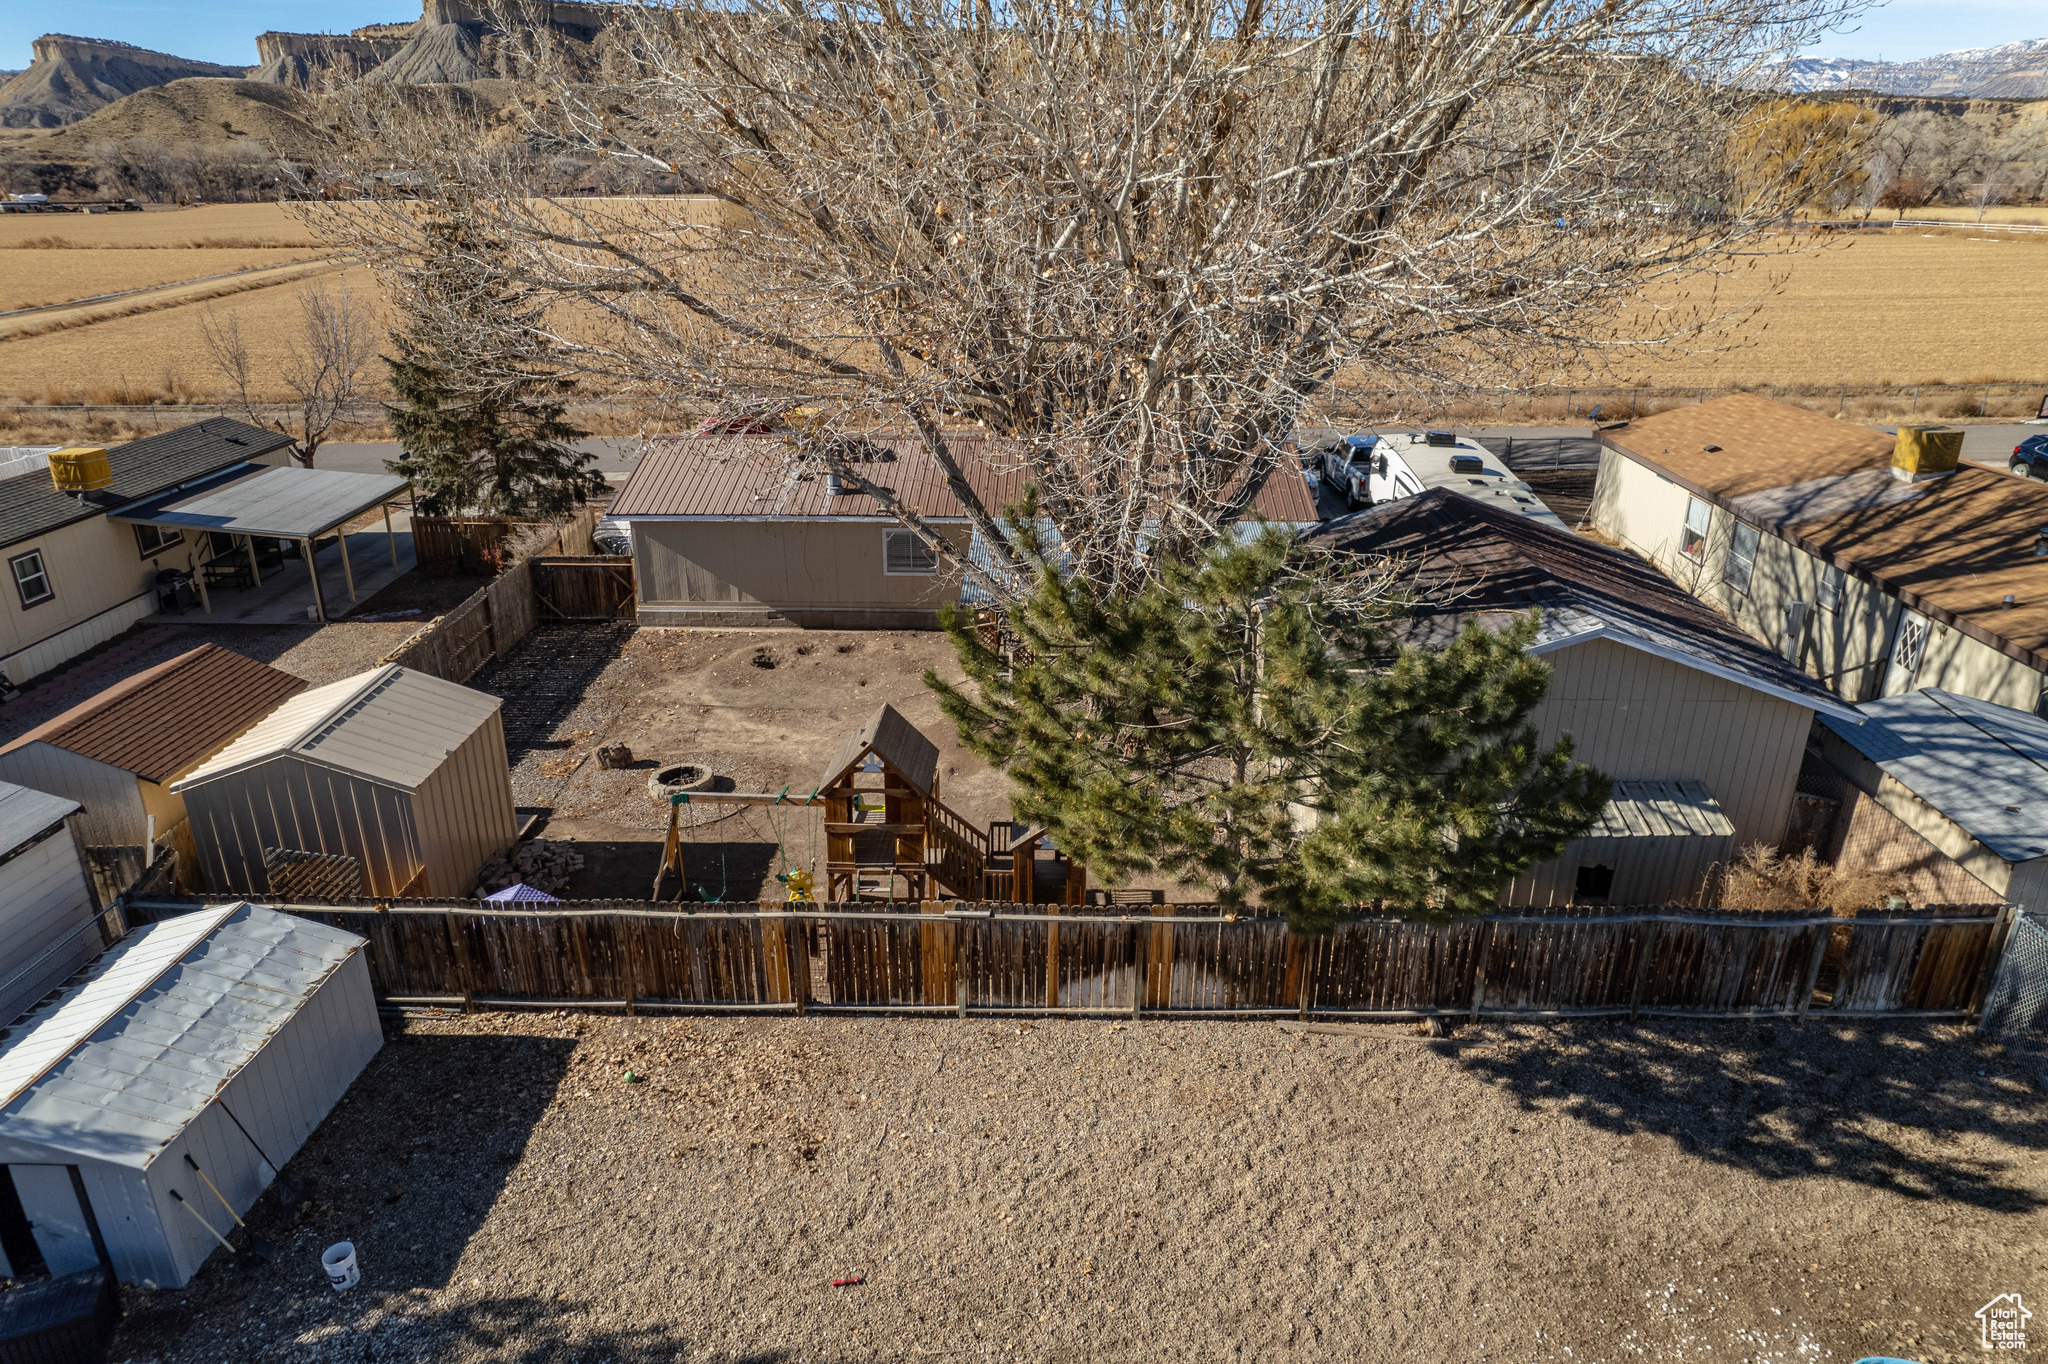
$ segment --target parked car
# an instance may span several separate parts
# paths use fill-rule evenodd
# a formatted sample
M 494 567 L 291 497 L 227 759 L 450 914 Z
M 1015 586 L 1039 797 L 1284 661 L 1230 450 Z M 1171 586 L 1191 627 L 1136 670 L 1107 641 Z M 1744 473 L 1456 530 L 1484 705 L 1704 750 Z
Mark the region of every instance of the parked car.
M 2009 461 L 2009 470 L 2018 476 L 2040 479 L 2048 479 L 2048 434 L 2037 434 L 2026 438 L 2014 448 Z

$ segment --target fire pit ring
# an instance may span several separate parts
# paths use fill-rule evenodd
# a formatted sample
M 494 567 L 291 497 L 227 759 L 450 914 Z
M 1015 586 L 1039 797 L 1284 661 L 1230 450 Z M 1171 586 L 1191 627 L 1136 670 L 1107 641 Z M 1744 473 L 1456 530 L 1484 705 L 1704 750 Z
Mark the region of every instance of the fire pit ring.
M 647 789 L 651 799 L 667 804 L 674 794 L 709 789 L 717 779 L 708 766 L 694 763 L 682 763 L 662 767 L 650 774 L 647 780 Z

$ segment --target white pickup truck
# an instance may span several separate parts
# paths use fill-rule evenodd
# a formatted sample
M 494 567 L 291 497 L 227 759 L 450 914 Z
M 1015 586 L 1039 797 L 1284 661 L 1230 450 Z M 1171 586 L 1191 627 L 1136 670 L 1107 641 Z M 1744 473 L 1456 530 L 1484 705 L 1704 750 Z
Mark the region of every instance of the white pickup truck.
M 1476 442 L 1444 430 L 1406 433 L 1352 435 L 1324 448 L 1322 469 L 1326 483 L 1353 508 L 1367 507 L 1441 488 L 1480 500 L 1504 510 L 1563 529 L 1569 528 L 1539 500 L 1529 485 L 1511 474 L 1497 457 Z

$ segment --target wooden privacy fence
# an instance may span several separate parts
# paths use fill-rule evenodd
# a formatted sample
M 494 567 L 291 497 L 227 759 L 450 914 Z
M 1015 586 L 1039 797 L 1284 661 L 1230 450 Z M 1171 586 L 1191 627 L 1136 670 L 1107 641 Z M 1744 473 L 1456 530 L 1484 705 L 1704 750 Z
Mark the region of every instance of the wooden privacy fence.
M 467 682 L 488 662 L 509 652 L 533 629 L 537 619 L 530 578 L 531 559 L 519 561 L 383 659 L 457 683 Z
M 534 552 L 563 555 L 589 555 L 592 551 L 592 533 L 602 511 L 589 505 L 564 522 L 516 519 L 415 516 L 412 521 L 415 554 L 420 565 L 431 575 L 480 572 L 502 567 L 509 555 L 508 543 L 521 534 L 537 528 L 550 532 L 550 540 Z
M 589 556 L 576 558 L 532 556 L 517 562 L 445 615 L 437 618 L 382 661 L 398 663 L 458 683 L 466 682 L 494 658 L 503 657 L 543 619 L 606 619 L 634 614 L 634 583 L 631 557 Z
M 533 596 L 541 612 L 550 618 L 576 620 L 632 617 L 635 613 L 634 559 L 630 556 L 589 556 L 575 557 L 536 556 L 529 561 Z
M 706 1010 L 741 1009 L 1339 1017 L 1645 1015 L 1967 1016 L 1980 1009 L 2011 917 L 2007 906 L 1950 906 L 1840 918 L 1816 911 L 1744 914 L 1664 908 L 1496 915 L 1437 925 L 1368 917 L 1320 938 L 1293 934 L 1279 918 L 1216 916 L 1214 906 L 1159 907 L 1152 914 L 944 902 L 900 906 L 733 906 L 685 912 L 647 902 L 580 902 L 547 909 L 481 907 L 477 901 L 275 903 L 274 907 L 364 935 L 376 993 L 390 1003 Z M 198 899 L 130 899 L 135 922 L 198 907 Z

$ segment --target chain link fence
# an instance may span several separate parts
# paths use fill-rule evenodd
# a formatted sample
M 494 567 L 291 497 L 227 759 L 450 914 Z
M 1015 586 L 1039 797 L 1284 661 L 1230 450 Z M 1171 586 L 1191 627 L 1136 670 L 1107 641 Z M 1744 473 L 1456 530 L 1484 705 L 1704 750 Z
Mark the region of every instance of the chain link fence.
M 2019 913 L 2012 924 L 1998 972 L 1985 1004 L 1980 1029 L 1991 1036 L 2009 1037 L 2027 1033 L 2040 1034 L 2048 1027 L 2048 924 L 2028 913 Z

